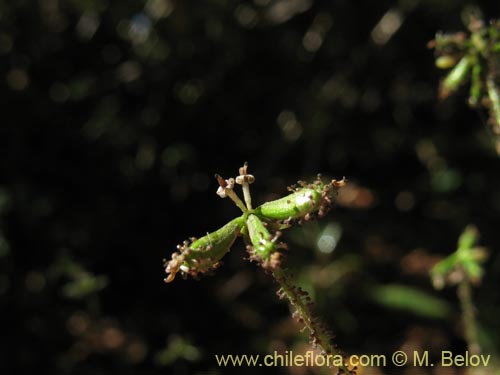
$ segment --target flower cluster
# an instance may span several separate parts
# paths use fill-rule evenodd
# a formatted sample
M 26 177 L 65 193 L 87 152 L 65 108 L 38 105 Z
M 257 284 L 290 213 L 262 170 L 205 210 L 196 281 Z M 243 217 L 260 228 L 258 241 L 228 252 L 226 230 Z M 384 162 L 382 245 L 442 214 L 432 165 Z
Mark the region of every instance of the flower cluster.
M 338 190 L 346 184 L 345 178 L 339 181 L 335 180 L 325 183 L 320 176 L 311 184 L 299 181 L 298 185 L 289 187 L 291 194 L 280 199 L 263 204 L 253 209 L 249 185 L 255 181 L 255 177 L 248 173 L 248 165 L 246 162 L 239 170 L 239 176 L 226 179 L 217 174 L 215 176 L 219 185 L 216 193 L 222 198 L 229 198 L 242 210 L 242 215 L 234 219 L 219 229 L 200 238 L 187 241 L 177 247 L 178 251 L 173 253 L 170 260 L 165 262 L 165 271 L 169 276 L 164 280 L 168 283 L 174 280 L 176 274 L 180 272 L 183 277 L 191 276 L 196 278 L 203 274 L 209 273 L 220 266 L 222 257 L 229 251 L 238 236 L 242 236 L 246 242 L 250 260 L 255 261 L 270 274 L 271 274 L 281 287 L 279 293 L 280 298 L 286 297 L 295 309 L 294 317 L 308 328 L 311 334 L 311 343 L 315 346 L 319 346 L 324 354 L 337 354 L 341 352 L 330 342 L 333 336 L 324 324 L 312 315 L 312 301 L 305 291 L 294 286 L 282 265 L 282 249 L 287 249 L 286 244 L 277 241 L 281 234 L 281 229 L 285 229 L 296 223 L 313 219 L 315 217 L 323 217 L 331 208 Z M 234 190 L 235 184 L 242 185 L 244 204 Z M 355 374 L 344 364 L 338 369 L 346 374 Z

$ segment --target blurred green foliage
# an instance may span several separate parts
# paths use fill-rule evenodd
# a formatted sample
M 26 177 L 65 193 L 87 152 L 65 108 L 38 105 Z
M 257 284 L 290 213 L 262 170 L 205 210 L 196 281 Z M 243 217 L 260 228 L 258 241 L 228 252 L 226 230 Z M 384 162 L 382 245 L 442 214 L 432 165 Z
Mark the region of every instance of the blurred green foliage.
M 62 287 L 62 291 L 63 295 L 69 298 L 80 299 L 99 292 L 105 288 L 108 284 L 108 278 L 102 275 L 96 276 L 87 271 L 78 263 L 63 255 L 60 259 L 58 259 L 49 271 L 50 276 L 53 278 L 65 277 L 69 279 Z
M 191 362 L 196 361 L 200 358 L 200 354 L 199 350 L 184 339 L 184 338 L 176 336 L 176 337 L 171 338 L 167 346 L 162 350 L 156 354 L 155 358 L 155 362 L 162 366 L 166 366 L 170 365 L 176 361 L 176 360 L 183 359 Z
M 467 26 L 471 35 L 467 35 L 463 32 L 451 33 L 438 32 L 434 40 L 430 41 L 428 46 L 435 49 L 436 57 L 436 67 L 444 69 L 452 68 L 441 83 L 439 96 L 443 99 L 456 92 L 465 82 L 470 81 L 470 93 L 468 102 L 471 107 L 483 107 L 490 112 L 488 122 L 491 127 L 493 141 L 497 152 L 500 156 L 500 102 L 498 68 L 500 57 L 500 21 L 494 20 L 482 20 L 479 9 L 464 12 L 467 16 Z
M 462 281 L 464 278 L 473 283 L 478 284 L 483 276 L 484 272 L 482 265 L 486 260 L 488 256 L 487 251 L 483 248 L 475 246 L 478 239 L 478 230 L 473 226 L 467 226 L 459 238 L 457 250 L 453 253 L 433 266 L 431 270 L 431 274 L 435 288 L 441 289 L 444 286 L 446 278 L 450 284 L 455 284 Z
M 411 312 L 424 317 L 433 318 L 445 318 L 451 313 L 451 308 L 447 303 L 436 297 L 412 287 L 410 287 L 403 285 L 386 285 L 374 287 L 370 294 L 376 302 L 389 308 L 398 309 Z
M 339 345 L 349 353 L 389 353 L 410 343 L 433 351 L 466 349 L 459 311 L 437 318 L 436 313 L 458 305 L 455 294 L 445 289 L 438 297 L 428 279 L 429 270 L 452 248 L 464 227 L 472 221 L 481 233 L 481 243 L 491 251 L 480 288 L 474 289 L 474 301 L 488 346 L 482 349 L 498 357 L 500 248 L 497 225 L 500 214 L 500 163 L 481 113 L 466 107 L 466 91 L 439 103 L 437 95 L 440 77 L 426 43 L 439 31 L 463 31 L 463 18 L 481 8 L 483 19 L 499 18 L 499 5 L 490 1 L 317 1 L 309 0 L 107 1 L 44 0 L 0 2 L 0 309 L 2 317 L 0 373 L 136 374 L 255 373 L 253 368 L 217 368 L 212 354 L 262 353 L 302 346 L 308 338 L 298 333 L 285 304 L 278 301 L 272 281 L 243 260 L 245 249 L 234 247 L 217 274 L 199 282 L 178 280 L 167 288 L 161 258 L 168 258 L 181 240 L 215 230 L 234 216 L 238 209 L 217 197 L 213 174 L 229 175 L 246 160 L 259 182 L 252 191 L 255 206 L 286 194 L 286 186 L 298 180 L 312 180 L 319 171 L 326 177 L 350 179 L 337 207 L 324 220 L 310 223 L 283 236 L 290 248 L 287 262 L 303 287 L 315 298 L 317 312 L 336 333 Z M 60 263 L 67 255 L 66 272 L 56 279 L 50 274 Z M 379 304 L 368 292 L 378 288 Z M 414 313 L 420 300 L 425 315 Z M 292 370 L 282 367 L 272 372 L 287 374 Z M 169 343 L 168 337 L 178 337 L 181 344 Z

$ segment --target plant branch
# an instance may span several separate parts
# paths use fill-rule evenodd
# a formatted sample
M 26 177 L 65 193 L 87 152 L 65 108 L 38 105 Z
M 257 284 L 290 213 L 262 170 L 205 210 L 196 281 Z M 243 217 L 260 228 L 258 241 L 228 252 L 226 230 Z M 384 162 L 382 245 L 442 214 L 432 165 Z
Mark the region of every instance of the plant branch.
M 476 318 L 476 310 L 472 300 L 472 290 L 470 280 L 465 276 L 462 281 L 458 284 L 457 293 L 461 305 L 463 325 L 464 325 L 464 334 L 468 347 L 468 351 L 472 354 L 480 354 L 481 351 L 478 339 L 478 332 Z
M 309 295 L 301 288 L 294 285 L 285 269 L 281 268 L 277 268 L 272 271 L 273 276 L 280 286 L 280 288 L 277 293 L 280 299 L 287 298 L 295 310 L 293 317 L 303 324 L 310 332 L 310 338 L 313 346 L 319 346 L 322 350 L 322 355 L 331 355 L 335 356 L 340 355 L 343 359 L 343 363 L 339 368 L 339 373 L 343 373 L 351 375 L 355 375 L 355 370 L 349 370 L 343 354 L 332 342 L 334 336 L 320 319 L 314 316 L 312 312 L 313 303 Z

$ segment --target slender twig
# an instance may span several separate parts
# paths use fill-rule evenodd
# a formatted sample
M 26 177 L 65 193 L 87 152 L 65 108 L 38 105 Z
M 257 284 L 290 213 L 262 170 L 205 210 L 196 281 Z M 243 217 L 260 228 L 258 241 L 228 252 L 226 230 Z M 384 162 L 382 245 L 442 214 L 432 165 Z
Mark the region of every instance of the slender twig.
M 472 298 L 472 290 L 470 280 L 465 276 L 462 281 L 458 284 L 457 293 L 461 305 L 463 325 L 464 325 L 464 334 L 468 347 L 468 351 L 472 354 L 480 354 L 481 351 L 478 339 L 478 332 L 476 318 L 476 310 Z
M 332 343 L 333 335 L 319 318 L 315 317 L 312 312 L 313 304 L 309 295 L 301 288 L 294 285 L 285 269 L 281 268 L 276 268 L 272 273 L 280 288 L 277 293 L 280 298 L 286 297 L 295 309 L 294 316 L 309 330 L 311 341 L 314 346 L 319 346 L 322 350 L 322 355 L 342 356 L 343 360 L 343 364 L 338 369 L 346 374 L 354 375 L 356 371 L 348 369 L 344 356 L 336 346 Z

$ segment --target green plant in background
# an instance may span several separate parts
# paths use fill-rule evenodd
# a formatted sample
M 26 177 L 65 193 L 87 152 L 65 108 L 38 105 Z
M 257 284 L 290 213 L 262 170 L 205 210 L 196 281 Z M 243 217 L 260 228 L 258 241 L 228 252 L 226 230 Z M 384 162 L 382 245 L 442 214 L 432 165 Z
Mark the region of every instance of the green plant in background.
M 429 42 L 429 47 L 435 50 L 436 58 L 435 62 L 437 67 L 441 69 L 452 69 L 442 81 L 439 90 L 439 95 L 442 100 L 454 93 L 466 82 L 470 80 L 470 89 L 468 102 L 471 107 L 478 108 L 483 107 L 489 110 L 489 123 L 494 134 L 496 152 L 500 155 L 500 95 L 498 87 L 500 76 L 500 21 L 491 21 L 488 25 L 473 15 L 468 23 L 470 36 L 462 32 L 454 33 L 437 33 L 435 39 Z
M 156 354 L 154 359 L 156 363 L 162 366 L 166 366 L 171 364 L 180 358 L 189 361 L 195 361 L 199 359 L 201 355 L 200 350 L 196 347 L 191 344 L 188 340 L 180 336 L 175 335 L 169 339 L 166 347 Z
M 70 255 L 63 254 L 52 267 L 50 271 L 50 276 L 54 279 L 63 278 L 67 279 L 62 288 L 62 294 L 66 297 L 72 299 L 82 299 L 95 297 L 98 293 L 107 287 L 109 281 L 107 276 L 103 275 L 96 275 L 86 269 L 80 264 L 69 256 Z
M 255 177 L 247 172 L 247 162 L 239 170 L 239 177 L 226 179 L 216 175 L 219 186 L 217 193 L 222 199 L 228 197 L 242 210 L 242 215 L 232 220 L 219 229 L 198 239 L 192 238 L 177 247 L 179 251 L 173 253 L 170 260 L 165 262 L 165 270 L 169 276 L 164 280 L 168 283 L 173 281 L 178 272 L 184 277 L 191 276 L 196 278 L 211 272 L 219 267 L 221 258 L 229 251 L 237 237 L 242 236 L 247 246 L 250 260 L 257 263 L 279 283 L 280 287 L 277 294 L 281 299 L 286 298 L 295 309 L 293 316 L 309 329 L 312 344 L 321 348 L 323 353 L 342 358 L 338 373 L 355 374 L 354 370 L 348 368 L 339 349 L 332 342 L 332 334 L 320 320 L 312 315 L 313 304 L 309 295 L 301 288 L 295 285 L 287 271 L 282 265 L 282 250 L 288 249 L 285 243 L 277 242 L 282 230 L 316 217 L 322 218 L 333 205 L 338 189 L 345 185 L 345 178 L 340 181 L 335 180 L 325 183 L 320 176 L 311 184 L 299 180 L 298 184 L 289 188 L 291 194 L 283 198 L 265 203 L 254 209 L 252 204 L 249 185 L 255 181 Z M 242 185 L 245 204 L 234 191 L 235 184 Z
M 478 324 L 476 318 L 475 307 L 472 298 L 472 285 L 477 285 L 481 282 L 484 272 L 482 265 L 486 260 L 488 255 L 486 249 L 481 247 L 476 246 L 479 234 L 475 226 L 470 225 L 465 228 L 458 241 L 457 250 L 449 256 L 436 264 L 431 270 L 431 276 L 435 289 L 441 289 L 446 285 L 458 285 L 457 294 L 460 301 L 464 330 L 464 335 L 468 345 L 468 350 L 473 354 L 477 354 L 481 352 L 481 348 L 478 338 Z

